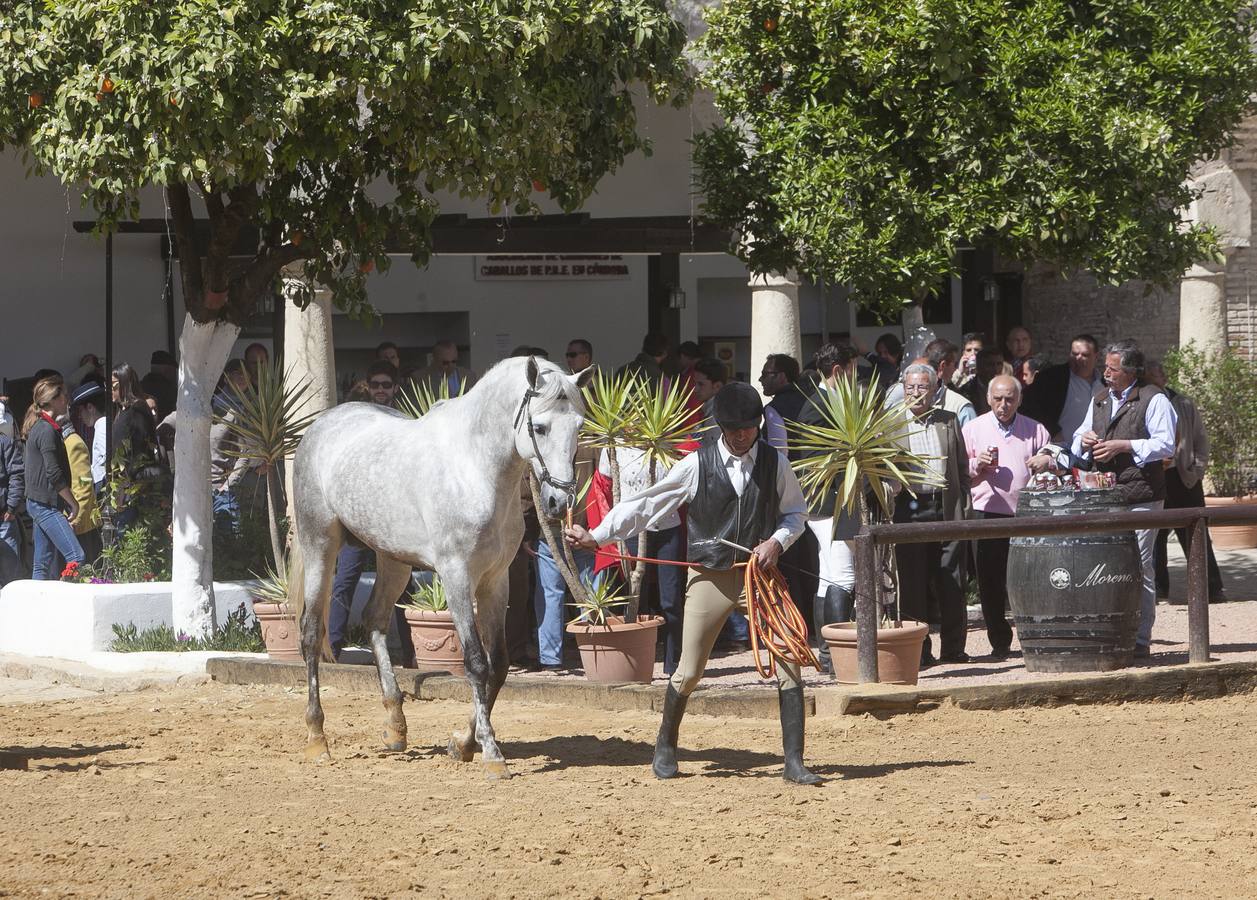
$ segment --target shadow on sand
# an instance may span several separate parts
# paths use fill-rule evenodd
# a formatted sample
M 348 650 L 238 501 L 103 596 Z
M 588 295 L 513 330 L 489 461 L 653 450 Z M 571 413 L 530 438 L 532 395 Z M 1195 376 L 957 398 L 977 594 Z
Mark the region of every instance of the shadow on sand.
M 613 737 L 603 739 L 590 735 L 556 736 L 542 741 L 505 742 L 502 746 L 508 761 L 541 758 L 545 762 L 534 771 L 542 773 L 582 767 L 615 766 L 639 768 L 647 774 L 653 753 L 653 744 Z M 678 761 L 683 767 L 682 776 L 780 778 L 781 753 L 725 748 L 693 750 L 680 746 L 678 750 Z M 811 770 L 828 777 L 849 779 L 881 777 L 900 770 L 970 765 L 968 760 L 914 760 L 874 765 L 826 765 L 813 758 L 808 758 Z M 413 752 L 415 756 L 433 757 L 445 755 L 445 747 L 432 747 L 423 752 Z

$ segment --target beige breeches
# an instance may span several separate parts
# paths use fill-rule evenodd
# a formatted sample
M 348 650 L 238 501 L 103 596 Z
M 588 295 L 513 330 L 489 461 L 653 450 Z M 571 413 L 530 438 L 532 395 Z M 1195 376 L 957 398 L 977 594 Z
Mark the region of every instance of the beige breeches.
M 677 669 L 671 678 L 671 685 L 683 696 L 687 696 L 699 685 L 712 649 L 727 618 L 735 609 L 746 613 L 746 600 L 744 594 L 744 568 L 720 570 L 701 568 L 690 570 L 683 617 L 681 653 Z M 786 688 L 800 684 L 799 671 L 796 665 L 777 661 L 778 682 Z

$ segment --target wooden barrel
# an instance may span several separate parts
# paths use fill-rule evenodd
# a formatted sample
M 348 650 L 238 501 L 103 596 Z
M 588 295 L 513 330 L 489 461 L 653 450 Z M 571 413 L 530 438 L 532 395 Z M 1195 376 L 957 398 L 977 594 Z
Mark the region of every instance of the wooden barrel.
M 1008 560 L 1007 581 L 1010 602 L 1027 671 L 1044 673 L 1115 670 L 1132 664 L 1142 587 L 1140 557 L 1134 531 L 1012 538 Z M 1111 490 L 1022 492 L 1017 516 L 1070 516 L 1127 511 Z

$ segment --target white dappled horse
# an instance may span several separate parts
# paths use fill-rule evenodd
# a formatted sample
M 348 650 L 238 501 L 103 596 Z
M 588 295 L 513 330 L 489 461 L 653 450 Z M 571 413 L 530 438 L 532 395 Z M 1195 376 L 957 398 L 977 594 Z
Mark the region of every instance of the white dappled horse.
M 393 606 L 416 565 L 433 569 L 442 580 L 463 652 L 473 700 L 469 729 L 450 738 L 449 753 L 468 762 L 479 747 L 488 774 L 505 777 L 508 773 L 489 718 L 508 666 L 505 632 L 509 568 L 523 537 L 520 485 L 529 465 L 540 483 L 541 513 L 559 518 L 575 501 L 574 457 L 584 410 L 581 388 L 592 378 L 592 367 L 573 377 L 549 362 L 517 356 L 495 365 L 467 394 L 438 404 L 418 421 L 389 408 L 369 403 L 346 403 L 327 411 L 307 430 L 292 463 L 296 537 L 289 571 L 290 597 L 300 616 L 303 651 L 308 669 L 307 758 L 320 760 L 329 756 L 319 695 L 318 670 L 337 553 L 345 540 L 354 539 L 376 552 L 376 582 L 363 616 L 378 669 L 386 712 L 385 745 L 399 751 L 407 745 L 401 695 L 387 653 L 386 637 Z

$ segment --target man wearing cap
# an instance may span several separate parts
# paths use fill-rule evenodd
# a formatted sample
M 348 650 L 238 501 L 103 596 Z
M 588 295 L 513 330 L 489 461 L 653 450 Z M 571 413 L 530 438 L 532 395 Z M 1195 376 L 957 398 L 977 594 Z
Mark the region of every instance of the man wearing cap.
M 759 436 L 764 407 L 757 392 L 744 382 L 726 384 L 714 397 L 713 414 L 722 436 L 683 458 L 658 484 L 614 506 L 593 532 L 576 525 L 564 531 L 569 544 L 588 550 L 633 536 L 686 504 L 689 573 L 683 621 L 681 658 L 669 684 L 652 766 L 656 778 L 666 779 L 677 776 L 676 752 L 679 727 L 689 696 L 701 680 L 708 656 L 724 622 L 735 609 L 746 610 L 742 569 L 734 567 L 748 555 L 723 543 L 721 539 L 752 549 L 761 565 L 774 565 L 783 551 L 801 534 L 806 518 L 806 505 L 798 482 L 785 457 Z M 779 702 L 785 762 L 784 779 L 798 784 L 819 784 L 822 780 L 803 765 L 804 723 L 803 693 L 797 665 L 778 662 Z

